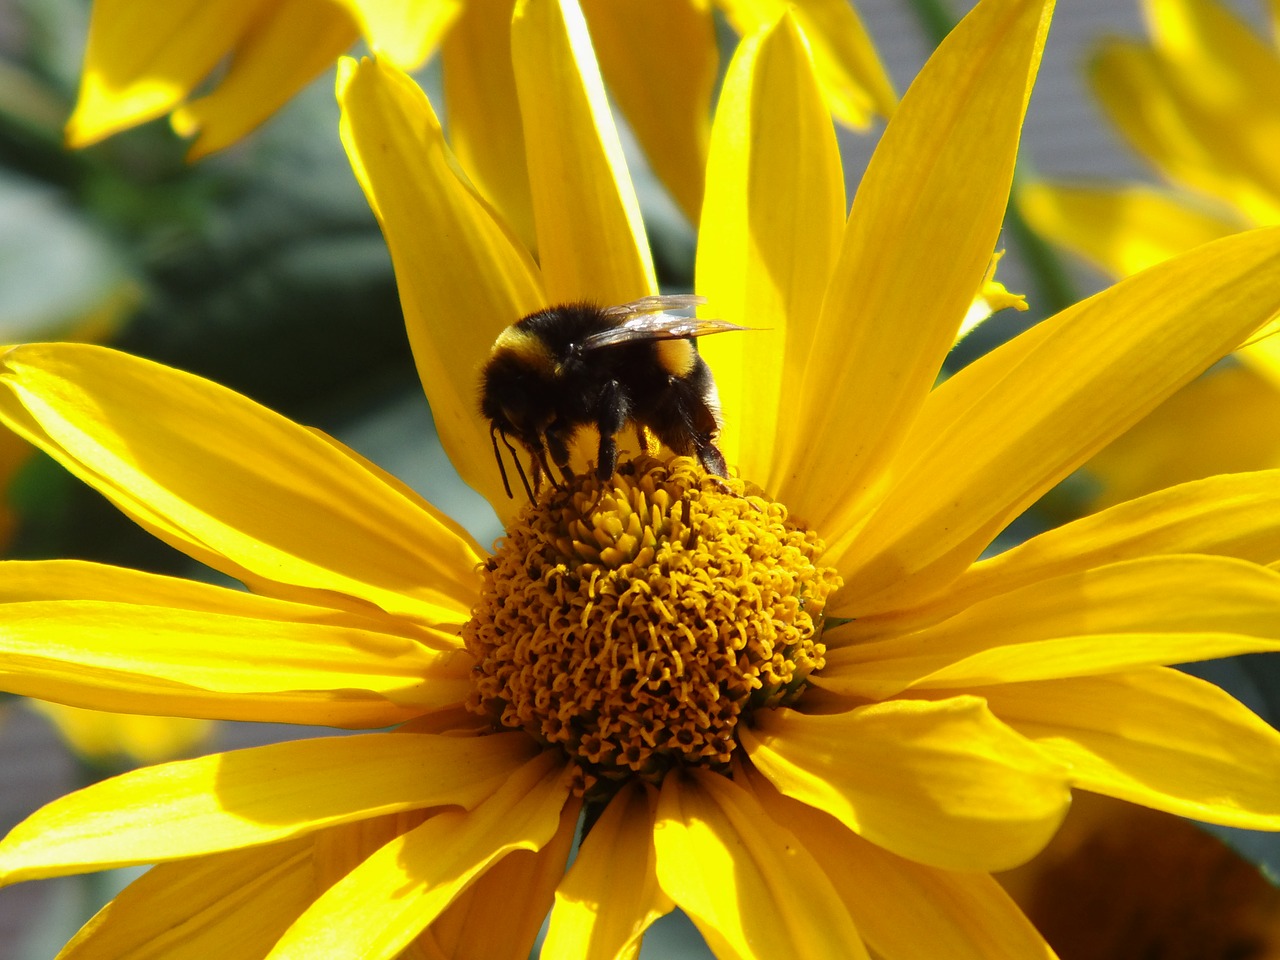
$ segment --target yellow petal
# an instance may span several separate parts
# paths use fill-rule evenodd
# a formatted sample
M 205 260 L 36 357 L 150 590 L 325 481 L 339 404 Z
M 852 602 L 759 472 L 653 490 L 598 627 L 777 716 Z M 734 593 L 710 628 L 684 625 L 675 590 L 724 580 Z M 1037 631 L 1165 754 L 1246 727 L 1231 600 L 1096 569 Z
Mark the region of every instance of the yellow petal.
M 144 768 L 97 783 L 53 802 L 20 823 L 0 844 L 0 875 L 5 883 L 103 868 L 176 859 L 289 839 L 329 826 L 398 811 L 444 805 L 477 806 L 513 774 L 537 747 L 521 733 L 468 737 L 378 733 L 285 742 Z
M 779 794 L 764 778 L 755 773 L 750 779 L 750 786 L 774 820 L 788 825 L 834 883 L 863 937 L 878 956 L 891 960 L 940 955 L 952 960 L 1053 960 L 1055 955 L 1020 910 L 994 879 L 984 873 L 947 871 L 914 863 L 864 840 L 824 812 Z
M 538 241 L 539 260 L 550 303 L 589 300 L 608 306 L 658 292 L 638 204 L 604 91 L 587 28 L 576 0 L 519 0 L 512 24 L 512 54 L 520 103 Z
M 1019 189 L 1017 199 L 1020 212 L 1036 232 L 1074 252 L 1115 277 L 1127 276 L 1207 242 L 1244 230 L 1248 225 L 1175 196 L 1146 186 L 1089 186 L 1030 182 Z
M 709 299 L 708 314 L 760 330 L 703 339 L 698 348 L 714 372 L 726 421 L 719 443 L 729 462 L 766 489 L 775 489 L 801 438 L 798 429 L 801 396 L 794 385 L 804 381 L 822 297 L 833 265 L 845 213 L 843 179 L 833 128 L 818 89 L 803 41 L 789 16 L 743 42 L 731 64 L 718 103 L 697 257 L 697 290 Z
M 353 169 L 380 221 L 391 253 L 411 344 L 444 449 L 465 481 L 488 498 L 502 516 L 514 511 L 503 490 L 477 400 L 479 372 L 494 339 L 508 325 L 545 305 L 537 272 L 526 251 L 460 173 L 426 97 L 410 78 L 383 63 L 341 61 L 337 94 L 343 110 L 340 128 Z
M 829 109 L 841 123 L 860 128 L 868 127 L 873 113 L 889 116 L 895 108 L 897 99 L 892 83 L 854 7 L 846 0 L 793 0 L 792 11 L 811 48 Z M 778 18 L 788 5 L 775 0 L 720 0 L 728 16 L 740 33 L 749 34 Z
M 862 707 L 840 714 L 807 716 L 787 709 L 757 712 L 755 729 L 742 728 L 742 742 L 754 764 L 783 794 L 830 813 L 864 838 L 905 857 L 935 866 L 961 870 L 1002 870 L 1029 859 L 1048 842 L 1070 804 L 1065 768 L 999 721 L 977 697 L 958 696 L 942 702 L 898 701 Z
M 462 0 L 343 0 L 360 23 L 372 49 L 381 56 L 385 56 L 399 68 L 408 70 L 421 66 L 439 44 L 441 38 L 461 13 Z
M 543 951 L 549 957 L 576 955 L 586 960 L 610 960 L 633 957 L 639 948 L 641 937 L 652 922 L 673 909 L 673 902 L 658 885 L 653 834 L 657 797 L 656 791 L 640 784 L 624 787 L 610 802 L 583 841 L 573 864 L 557 890 Z
M 482 195 L 500 211 L 525 246 L 532 250 L 537 246 L 525 146 L 511 53 L 510 26 L 515 0 L 492 0 L 468 3 L 446 37 L 442 50 L 443 78 L 450 146 Z
M 1280 86 L 1280 61 L 1274 49 L 1224 5 L 1208 0 L 1147 0 L 1146 11 L 1155 50 L 1168 69 L 1164 75 L 1168 93 L 1219 171 L 1236 179 L 1244 190 L 1238 201 L 1261 223 L 1274 223 L 1280 214 L 1280 177 L 1273 169 L 1272 157 L 1280 143 L 1280 106 L 1259 92 Z
M 602 72 L 611 93 L 645 151 L 650 164 L 692 223 L 697 223 L 701 206 L 709 135 L 712 98 L 717 73 L 718 55 L 714 23 L 707 0 L 650 0 L 637 4 L 621 4 L 608 0 L 583 0 L 582 5 Z
M 691 767 L 687 774 L 671 773 L 662 782 L 654 832 L 658 879 L 663 890 L 689 915 L 717 957 L 750 960 L 757 957 L 834 958 L 867 958 L 865 951 L 839 896 L 812 856 L 783 825 L 771 821 L 751 794 L 723 775 Z
M 842 695 L 880 699 L 907 689 L 955 688 L 1096 674 L 1139 666 L 1188 662 L 1244 653 L 1280 649 L 1280 576 L 1263 567 L 1232 558 L 1186 555 L 1144 557 L 1056 577 L 977 603 L 939 624 L 896 639 L 842 646 L 828 653 L 827 665 L 811 682 Z
M 359 610 L 373 605 L 393 615 L 430 623 L 459 622 L 475 599 L 477 551 L 462 529 L 401 486 L 391 487 L 313 433 L 227 389 L 197 377 L 105 348 L 76 344 L 18 346 L 5 353 L 0 375 L 0 417 L 160 538 L 259 591 L 332 605 L 336 602 Z
M 93 5 L 85 59 L 77 105 L 67 125 L 67 142 L 74 147 L 87 146 L 115 132 L 162 115 L 173 109 L 201 82 L 236 44 L 262 10 L 262 0 L 230 0 L 216 5 L 196 0 L 101 0 Z
M 561 810 L 559 827 L 550 841 L 538 851 L 518 849 L 505 856 L 460 894 L 433 923 L 426 934 L 446 957 L 528 957 L 554 899 L 557 886 L 564 876 L 566 863 L 576 835 L 581 805 L 579 800 L 571 797 Z M 511 891 L 519 891 L 519 902 L 512 903 Z
M 1093 457 L 1084 468 L 1102 488 L 1092 502 L 1092 508 L 1109 506 L 1171 485 L 1212 475 L 1260 470 L 1280 465 L 1280 433 L 1273 428 L 1280 420 L 1280 391 L 1270 380 L 1244 364 L 1220 364 L 1182 388 L 1143 420 Z
M 447 811 L 387 843 L 328 890 L 293 924 L 269 955 L 272 960 L 358 956 L 368 960 L 390 960 L 440 914 L 469 883 L 514 850 L 539 850 L 557 834 L 568 791 L 562 760 L 548 750 L 509 774 L 501 787 L 469 813 Z
M 312 0 L 282 0 L 267 6 L 238 43 L 231 65 L 212 92 L 189 102 L 174 113 L 173 126 L 183 136 L 199 134 L 187 157 L 192 161 L 234 143 L 269 117 L 332 64 L 358 38 L 358 26 L 341 6 Z
M 1084 788 L 1190 818 L 1242 828 L 1273 831 L 1280 828 L 1280 733 L 1215 685 L 1166 667 L 1129 673 L 1055 681 L 1007 685 L 992 689 L 988 702 L 996 714 L 1071 767 L 1073 783 Z
M 259 848 L 227 851 L 182 862 L 158 865 L 134 881 L 92 918 L 58 955 L 61 960 L 140 960 L 161 955 L 167 960 L 203 960 L 215 956 L 223 960 L 255 960 L 266 954 L 294 917 L 303 911 L 318 893 L 313 867 L 311 838 L 307 837 Z
M 1258 223 L 1273 223 L 1280 219 L 1279 177 L 1268 169 L 1271 163 L 1265 151 L 1276 149 L 1276 113 L 1255 90 L 1233 91 L 1232 68 L 1203 57 L 1180 61 L 1137 43 L 1117 40 L 1104 44 L 1091 65 L 1090 81 L 1101 106 L 1133 146 L 1173 181 L 1218 197 Z
M 27 704 L 50 721 L 70 748 L 83 758 L 100 765 L 117 764 L 127 760 L 129 766 L 161 762 L 190 754 L 211 736 L 214 726 L 208 720 L 104 712 L 79 708 L 38 700 L 27 700 Z
M 1006 206 L 1023 114 L 1042 49 L 1052 3 L 1029 0 L 983 0 L 932 54 L 888 125 L 856 195 L 805 376 L 805 447 L 779 491 L 780 497 L 819 530 L 840 530 L 848 526 L 925 398 L 986 274 Z
M 458 649 L 433 650 L 411 638 L 368 630 L 350 623 L 326 622 L 331 612 L 294 604 L 299 623 L 277 618 L 274 610 L 261 619 L 248 603 L 244 612 L 208 613 L 126 602 L 69 600 L 8 603 L 0 611 L 0 690 L 91 709 L 173 716 L 319 724 L 347 727 L 376 727 L 404 721 L 426 710 L 465 700 L 469 690 L 470 658 Z M 235 610 L 239 594 L 228 590 L 228 610 Z
M 941 594 L 923 606 L 853 621 L 823 635 L 830 646 L 900 635 L 941 620 L 986 599 L 1070 573 L 1078 573 L 1113 562 L 1164 554 L 1204 554 L 1228 556 L 1264 565 L 1280 557 L 1280 469 L 1207 478 L 1165 489 L 1052 529 L 995 556 L 972 565 Z
M 939 589 L 966 568 L 1014 516 L 1176 390 L 1240 343 L 1280 309 L 1280 229 L 1264 229 L 1223 239 L 1150 269 L 1068 309 L 979 359 L 933 391 L 900 454 L 892 489 L 860 531 L 827 536 L 847 586 L 839 599 L 842 609 L 868 614 L 901 606 Z

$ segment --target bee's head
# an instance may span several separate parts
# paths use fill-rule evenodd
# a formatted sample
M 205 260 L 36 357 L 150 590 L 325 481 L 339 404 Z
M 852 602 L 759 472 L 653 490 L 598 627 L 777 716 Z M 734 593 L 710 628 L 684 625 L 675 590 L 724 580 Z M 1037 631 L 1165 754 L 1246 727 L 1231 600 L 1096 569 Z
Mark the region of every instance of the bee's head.
M 499 336 L 483 369 L 480 384 L 480 411 L 491 424 L 491 437 L 507 495 L 512 496 L 498 442 L 500 438 L 512 454 L 523 482 L 532 500 L 534 495 L 510 440 L 515 439 L 535 458 L 541 457 L 544 431 L 555 418 L 555 395 L 554 370 L 548 363 L 545 349 L 538 337 L 514 324 Z

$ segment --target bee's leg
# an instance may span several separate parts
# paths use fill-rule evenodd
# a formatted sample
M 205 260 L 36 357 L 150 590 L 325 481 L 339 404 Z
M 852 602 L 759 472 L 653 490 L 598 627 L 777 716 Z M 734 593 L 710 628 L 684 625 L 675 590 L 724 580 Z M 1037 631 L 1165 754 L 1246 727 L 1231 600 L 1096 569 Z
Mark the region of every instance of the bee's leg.
M 574 475 L 569 463 L 570 457 L 566 435 L 556 429 L 554 423 L 545 433 L 547 450 L 552 461 L 559 469 L 562 479 L 562 485 L 568 485 L 572 480 Z
M 608 480 L 616 469 L 618 454 L 615 438 L 630 418 L 630 410 L 624 393 L 617 380 L 610 380 L 605 385 L 599 399 L 599 414 L 596 424 L 600 437 L 596 473 L 599 480 Z
M 652 433 L 640 421 L 635 421 L 634 425 L 636 438 L 640 455 L 653 455 L 657 450 L 657 442 Z

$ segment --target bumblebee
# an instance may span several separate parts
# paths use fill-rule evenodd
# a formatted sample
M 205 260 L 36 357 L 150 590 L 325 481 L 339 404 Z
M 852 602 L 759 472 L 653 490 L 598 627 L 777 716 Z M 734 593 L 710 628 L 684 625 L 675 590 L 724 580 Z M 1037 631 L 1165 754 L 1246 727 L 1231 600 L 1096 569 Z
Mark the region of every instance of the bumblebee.
M 550 475 L 548 456 L 566 482 L 571 476 L 568 450 L 578 429 L 594 425 L 600 434 L 595 474 L 603 481 L 613 474 L 618 458 L 616 436 L 629 424 L 634 427 L 641 450 L 649 449 L 649 432 L 677 454 L 696 456 L 707 472 L 727 477 L 726 461 L 714 442 L 721 425 L 716 388 L 709 369 L 691 341 L 700 336 L 748 328 L 723 321 L 674 316 L 663 311 L 692 308 L 706 299 L 691 295 L 651 296 L 617 306 L 603 307 L 590 303 L 572 303 L 549 307 L 522 318 L 499 334 L 481 374 L 480 407 L 491 426 L 491 438 L 507 496 L 512 495 L 498 439 L 509 449 L 530 500 L 534 500 L 544 475 Z M 510 438 L 522 445 L 531 458 L 532 486 Z

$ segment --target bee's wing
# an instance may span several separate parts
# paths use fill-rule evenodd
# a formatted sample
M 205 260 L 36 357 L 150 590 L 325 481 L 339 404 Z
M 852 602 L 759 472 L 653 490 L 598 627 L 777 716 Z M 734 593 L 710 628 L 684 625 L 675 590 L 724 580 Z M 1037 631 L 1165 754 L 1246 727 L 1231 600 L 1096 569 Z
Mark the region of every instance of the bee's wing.
M 690 294 L 680 295 L 658 295 L 648 296 L 622 304 L 603 308 L 602 313 L 611 318 L 625 319 L 645 314 L 658 313 L 667 310 L 689 309 L 706 303 L 706 297 Z
M 616 326 L 584 338 L 580 346 L 584 351 L 631 342 L 695 338 L 723 332 L 750 330 L 751 328 L 720 320 L 670 316 L 666 314 L 636 317 Z

